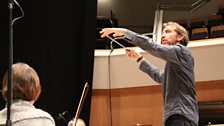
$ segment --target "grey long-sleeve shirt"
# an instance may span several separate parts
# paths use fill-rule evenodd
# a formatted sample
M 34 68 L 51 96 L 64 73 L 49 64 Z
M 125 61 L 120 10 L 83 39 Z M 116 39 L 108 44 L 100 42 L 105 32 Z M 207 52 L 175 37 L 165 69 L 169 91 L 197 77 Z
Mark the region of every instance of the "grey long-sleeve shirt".
M 35 108 L 30 102 L 22 100 L 14 100 L 11 106 L 11 113 L 12 122 L 13 126 L 55 126 L 55 122 L 51 115 L 48 113 L 40 109 Z M 7 115 L 7 108 L 4 108 L 4 109 L 0 111 L 0 126 L 5 126 Z
M 163 45 L 155 43 L 152 39 L 146 36 L 143 36 L 131 31 L 129 31 L 124 34 L 124 38 L 130 43 L 134 44 L 151 54 L 166 61 L 165 69 L 163 70 L 158 69 L 147 61 L 143 61 L 140 65 L 139 68 L 157 82 L 163 84 L 164 111 L 164 115 L 163 119 L 165 124 L 166 119 L 174 114 L 178 114 L 182 115 L 190 120 L 196 124 L 198 124 L 199 117 L 198 112 L 198 107 L 196 97 L 195 87 L 194 68 L 194 60 L 190 51 L 184 46 L 180 44 L 172 45 Z

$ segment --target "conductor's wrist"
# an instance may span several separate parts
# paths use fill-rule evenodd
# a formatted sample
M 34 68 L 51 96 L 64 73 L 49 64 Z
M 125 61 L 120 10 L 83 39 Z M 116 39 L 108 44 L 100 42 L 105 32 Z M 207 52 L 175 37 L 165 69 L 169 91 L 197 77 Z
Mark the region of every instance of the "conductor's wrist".
M 144 59 L 143 55 L 142 57 L 141 55 L 136 61 L 137 63 L 141 63 Z

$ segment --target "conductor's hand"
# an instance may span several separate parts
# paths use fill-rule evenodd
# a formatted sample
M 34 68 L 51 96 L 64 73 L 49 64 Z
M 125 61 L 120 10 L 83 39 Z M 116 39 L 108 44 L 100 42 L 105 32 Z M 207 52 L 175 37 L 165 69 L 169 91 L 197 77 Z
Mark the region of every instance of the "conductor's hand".
M 125 32 L 126 34 L 127 30 L 128 29 L 120 28 L 105 28 L 100 31 L 101 37 L 102 38 L 103 38 L 111 34 L 114 36 L 112 37 L 120 37 L 124 35 Z
M 142 56 L 139 52 L 137 52 L 133 49 L 127 49 L 126 47 L 125 52 L 126 50 L 126 56 L 129 58 L 138 62 L 139 62 L 143 62 L 141 61 L 145 59 L 141 58 Z M 138 60 L 140 58 L 142 59 L 139 61 Z

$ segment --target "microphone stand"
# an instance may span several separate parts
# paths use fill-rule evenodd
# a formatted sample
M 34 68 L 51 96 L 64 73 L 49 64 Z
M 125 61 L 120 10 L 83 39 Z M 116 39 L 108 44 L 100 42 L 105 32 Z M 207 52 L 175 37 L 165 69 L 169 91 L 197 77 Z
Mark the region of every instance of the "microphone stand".
M 8 71 L 8 83 L 7 87 L 8 85 L 7 104 L 7 115 L 6 126 L 12 126 L 11 116 L 11 112 L 12 96 L 13 96 L 12 91 L 12 77 L 13 79 L 12 72 L 13 56 L 13 25 L 12 21 L 13 23 L 12 17 L 13 19 L 13 0 L 10 0 L 9 3 L 9 7 L 8 5 L 9 9 L 9 56 Z

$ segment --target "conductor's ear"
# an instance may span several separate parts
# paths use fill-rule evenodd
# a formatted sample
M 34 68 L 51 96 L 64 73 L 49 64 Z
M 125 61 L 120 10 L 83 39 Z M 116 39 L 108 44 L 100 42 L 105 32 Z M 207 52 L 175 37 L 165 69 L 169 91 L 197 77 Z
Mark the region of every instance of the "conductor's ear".
M 184 36 L 180 34 L 177 36 L 177 41 L 182 42 L 180 41 L 184 40 Z

